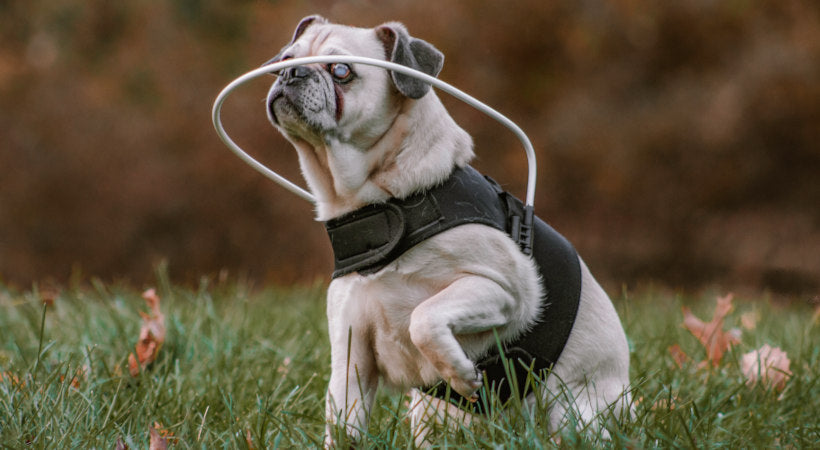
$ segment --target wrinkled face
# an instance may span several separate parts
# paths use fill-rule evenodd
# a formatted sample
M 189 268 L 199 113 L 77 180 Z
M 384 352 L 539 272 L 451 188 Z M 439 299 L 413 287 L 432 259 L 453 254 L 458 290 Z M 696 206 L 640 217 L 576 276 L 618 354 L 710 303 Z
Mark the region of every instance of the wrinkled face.
M 389 127 L 396 114 L 400 97 L 393 86 L 387 71 L 374 66 L 338 64 L 314 64 L 305 66 L 297 66 L 282 70 L 269 91 L 266 104 L 269 118 L 273 124 L 291 138 L 306 141 L 314 145 L 335 141 L 350 143 L 361 148 L 366 148 Z M 331 55 L 354 55 L 385 59 L 385 47 L 373 29 L 356 28 L 333 24 L 319 23 L 308 25 L 291 45 L 285 48 L 279 56 L 280 60 L 308 56 Z

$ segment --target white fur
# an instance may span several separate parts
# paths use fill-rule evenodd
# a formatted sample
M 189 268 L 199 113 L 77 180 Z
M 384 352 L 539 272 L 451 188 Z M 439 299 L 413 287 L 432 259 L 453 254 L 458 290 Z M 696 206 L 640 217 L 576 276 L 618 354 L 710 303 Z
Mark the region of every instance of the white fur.
M 374 275 L 364 276 L 354 273 L 333 280 L 328 288 L 327 309 L 331 347 L 331 375 L 326 405 L 329 426 L 340 422 L 354 439 L 367 427 L 369 413 L 380 380 L 389 387 L 405 390 L 445 379 L 457 393 L 471 399 L 481 384 L 473 362 L 494 344 L 493 329 L 504 339 L 512 339 L 527 329 L 539 314 L 543 295 L 535 264 L 505 233 L 482 225 L 462 225 L 431 238 L 411 249 Z M 306 181 L 317 200 L 317 218 L 324 221 L 368 204 L 394 197 L 402 198 L 443 181 L 455 166 L 465 166 L 473 156 L 471 139 L 451 118 L 433 91 L 416 101 L 403 97 L 394 88 L 384 70 L 357 65 L 358 78 L 344 94 L 344 113 L 335 126 L 317 131 L 303 125 L 297 116 L 278 117 L 280 129 L 296 148 Z M 595 416 L 614 403 L 617 411 L 628 407 L 628 374 L 629 356 L 624 332 L 612 303 L 582 262 L 582 291 L 578 315 L 569 340 L 541 394 L 550 402 L 550 425 L 556 429 L 573 413 L 582 425 L 595 422 Z M 322 23 L 309 26 L 288 50 L 292 57 L 342 53 L 384 58 L 385 49 L 373 30 Z M 441 419 L 449 407 L 414 390 L 410 414 L 417 443 L 424 445 L 428 421 Z M 459 420 L 471 420 L 465 413 L 454 413 Z

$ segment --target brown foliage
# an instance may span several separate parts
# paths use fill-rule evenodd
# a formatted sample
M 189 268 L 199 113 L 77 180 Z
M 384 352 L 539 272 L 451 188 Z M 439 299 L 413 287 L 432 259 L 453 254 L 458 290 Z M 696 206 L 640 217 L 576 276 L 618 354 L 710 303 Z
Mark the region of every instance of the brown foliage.
M 156 360 L 157 355 L 165 340 L 166 331 L 164 314 L 160 311 L 160 299 L 153 288 L 143 292 L 143 296 L 151 311 L 148 315 L 140 310 L 140 315 L 143 321 L 139 336 L 139 339 L 135 347 L 135 353 L 130 353 L 128 358 L 129 372 L 132 376 L 136 377 L 140 371 Z
M 683 313 L 684 317 L 683 326 L 688 330 L 699 340 L 706 350 L 706 361 L 703 363 L 710 363 L 714 367 L 718 367 L 725 352 L 733 345 L 740 343 L 740 331 L 735 329 L 727 331 L 723 330 L 725 316 L 732 310 L 732 303 L 733 295 L 731 293 L 723 297 L 718 298 L 713 316 L 711 321 L 705 322 L 695 316 L 687 307 L 683 307 Z
M 699 369 L 708 367 L 719 368 L 725 352 L 733 346 L 741 343 L 741 333 L 739 329 L 723 330 L 725 317 L 733 310 L 732 301 L 733 297 L 731 293 L 723 297 L 718 297 L 712 320 L 708 323 L 699 319 L 690 312 L 688 308 L 683 308 L 683 326 L 697 338 L 706 350 L 706 359 L 698 364 Z M 766 344 L 741 356 L 740 369 L 748 387 L 752 388 L 759 384 L 777 390 L 783 390 L 792 374 L 790 370 L 790 361 L 786 352 L 779 348 Z M 679 369 L 683 369 L 692 359 L 675 343 L 667 349 Z M 746 312 L 741 315 L 741 321 L 748 330 L 754 328 L 758 319 L 757 315 Z
M 299 17 L 316 11 L 340 22 L 369 26 L 388 20 L 403 20 L 414 34 L 435 44 L 448 55 L 442 77 L 517 120 L 533 141 L 539 153 L 538 212 L 572 240 L 599 274 L 620 282 L 651 278 L 682 284 L 717 281 L 766 287 L 782 292 L 816 292 L 820 287 L 820 182 L 820 126 L 820 10 L 814 2 L 768 0 L 747 4 L 732 2 L 541 2 L 396 2 L 358 6 L 340 2 L 117 2 L 68 0 L 61 2 L 11 2 L 0 14 L 0 224 L 0 277 L 23 283 L 49 276 L 68 277 L 72 266 L 102 277 L 125 276 L 145 281 L 158 261 L 169 257 L 172 275 L 194 277 L 226 268 L 281 281 L 327 276 L 331 259 L 323 228 L 313 222 L 310 206 L 263 179 L 230 154 L 211 130 L 209 113 L 214 97 L 233 77 L 260 64 L 281 48 Z M 298 181 L 299 173 L 292 150 L 267 123 L 260 101 L 267 86 L 261 81 L 233 95 L 223 111 L 227 128 L 241 145 Z M 474 135 L 479 156 L 476 165 L 518 193 L 523 192 L 524 158 L 516 140 L 466 106 L 444 99 L 459 122 Z
M 149 450 L 165 450 L 170 445 L 176 444 L 178 440 L 173 434 L 159 423 L 155 422 L 153 426 L 149 428 Z

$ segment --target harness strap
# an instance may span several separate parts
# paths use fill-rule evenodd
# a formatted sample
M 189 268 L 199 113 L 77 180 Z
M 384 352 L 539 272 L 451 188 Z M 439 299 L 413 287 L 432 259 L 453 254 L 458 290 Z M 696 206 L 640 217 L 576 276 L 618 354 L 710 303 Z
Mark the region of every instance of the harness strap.
M 499 188 L 470 166 L 456 169 L 445 182 L 425 192 L 412 195 L 405 199 L 391 199 L 384 203 L 369 205 L 325 223 L 334 253 L 333 279 L 356 271 L 365 275 L 377 272 L 408 250 L 426 239 L 453 227 L 469 223 L 482 224 L 507 232 L 508 224 L 507 211 L 499 205 Z
M 512 342 L 503 342 L 475 364 L 484 375 L 486 383 L 479 393 L 480 401 L 472 406 L 477 412 L 486 413 L 488 388 L 503 404 L 516 392 L 523 398 L 527 392 L 526 382 L 530 371 L 540 376 L 549 371 L 558 359 L 572 330 L 580 300 L 581 282 L 580 261 L 574 248 L 567 240 L 539 218 L 534 218 L 531 210 L 489 178 L 483 176 L 470 166 L 456 169 L 444 183 L 425 192 L 413 195 L 403 200 L 391 199 L 384 203 L 369 205 L 325 223 L 334 253 L 334 278 L 355 272 L 365 275 L 379 271 L 403 253 L 424 240 L 441 232 L 459 225 L 471 223 L 483 224 L 508 233 L 519 245 L 525 254 L 531 254 L 538 267 L 545 294 L 540 315 L 530 330 Z M 444 381 L 424 389 L 435 396 L 466 405 L 458 394 L 450 390 Z

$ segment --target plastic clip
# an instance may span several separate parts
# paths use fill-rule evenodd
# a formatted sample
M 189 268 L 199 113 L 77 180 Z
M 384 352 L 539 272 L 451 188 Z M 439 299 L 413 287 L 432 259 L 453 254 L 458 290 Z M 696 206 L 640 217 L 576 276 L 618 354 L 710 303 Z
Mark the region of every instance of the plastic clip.
M 513 237 L 523 253 L 528 256 L 532 254 L 532 233 L 533 219 L 534 215 L 532 206 L 524 206 L 523 213 L 523 218 L 517 215 L 513 215 L 511 218 L 510 227 L 511 227 L 510 234 Z

